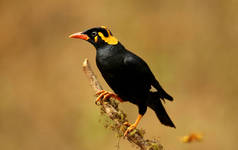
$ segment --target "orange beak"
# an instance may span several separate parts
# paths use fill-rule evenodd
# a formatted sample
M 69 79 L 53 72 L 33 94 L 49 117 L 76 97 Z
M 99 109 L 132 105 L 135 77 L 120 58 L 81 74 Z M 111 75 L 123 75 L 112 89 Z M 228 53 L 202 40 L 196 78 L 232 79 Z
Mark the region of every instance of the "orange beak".
M 68 37 L 71 38 L 77 38 L 85 40 L 88 40 L 89 39 L 88 35 L 81 33 L 83 32 L 79 32 L 77 33 L 72 34 Z

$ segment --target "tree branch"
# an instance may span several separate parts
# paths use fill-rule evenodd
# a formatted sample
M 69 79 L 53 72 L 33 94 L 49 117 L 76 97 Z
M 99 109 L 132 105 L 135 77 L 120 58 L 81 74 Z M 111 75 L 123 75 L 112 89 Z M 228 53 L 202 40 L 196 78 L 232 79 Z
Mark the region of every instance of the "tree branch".
M 109 127 L 114 131 L 116 131 L 119 137 L 122 137 L 127 128 L 127 126 L 123 124 L 123 123 L 128 121 L 126 115 L 123 111 L 119 109 L 118 104 L 118 103 L 115 99 L 111 98 L 100 104 L 98 104 L 101 110 L 102 114 L 109 117 L 110 118 L 108 122 L 107 121 L 105 127 Z M 129 133 L 126 137 L 129 142 L 134 144 L 140 148 L 142 150 L 163 150 L 163 147 L 157 139 L 152 140 L 144 139 L 143 137 L 145 133 L 145 131 L 141 129 L 135 129 Z M 91 85 L 93 89 L 97 92 L 103 89 L 102 87 L 96 78 L 96 77 L 89 63 L 87 58 L 86 58 L 83 63 L 83 70 L 89 79 Z

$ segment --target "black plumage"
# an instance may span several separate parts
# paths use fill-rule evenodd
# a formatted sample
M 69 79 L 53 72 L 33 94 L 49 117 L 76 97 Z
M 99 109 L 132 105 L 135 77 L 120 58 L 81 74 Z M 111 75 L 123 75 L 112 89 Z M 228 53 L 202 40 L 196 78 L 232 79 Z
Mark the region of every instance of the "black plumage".
M 165 99 L 172 101 L 173 99 L 161 86 L 154 76 L 146 62 L 136 55 L 126 49 L 112 34 L 107 28 L 103 27 L 96 27 L 88 30 L 84 32 L 74 34 L 70 37 L 84 39 L 88 41 L 95 46 L 96 50 L 96 62 L 97 66 L 101 73 L 107 83 L 116 94 L 124 101 L 128 101 L 132 103 L 137 105 L 139 110 L 139 114 L 143 116 L 146 112 L 148 106 L 154 110 L 161 123 L 167 126 L 174 127 L 175 126 L 169 117 L 162 104 L 161 101 Z M 150 90 L 152 86 L 158 91 L 154 92 Z

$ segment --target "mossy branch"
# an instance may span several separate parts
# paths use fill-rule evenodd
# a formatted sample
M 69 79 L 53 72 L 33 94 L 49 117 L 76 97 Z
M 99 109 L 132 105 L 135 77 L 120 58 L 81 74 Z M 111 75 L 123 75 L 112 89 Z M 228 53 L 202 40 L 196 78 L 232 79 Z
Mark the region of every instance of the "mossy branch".
M 125 113 L 118 107 L 118 103 L 115 99 L 111 98 L 101 104 L 98 104 L 101 110 L 102 114 L 110 118 L 110 124 L 105 125 L 110 128 L 114 131 L 116 131 L 119 137 L 123 137 L 123 135 L 127 128 L 128 127 L 122 123 L 124 123 L 128 121 Z M 135 129 L 129 133 L 125 138 L 131 143 L 135 144 L 137 146 L 142 150 L 161 150 L 164 148 L 163 147 L 157 139 L 152 140 L 144 139 L 143 137 L 145 133 L 145 131 L 141 129 Z M 96 77 L 89 63 L 87 58 L 86 58 L 83 63 L 83 69 L 88 78 L 89 78 L 92 88 L 97 92 L 103 89 L 102 87 L 96 78 Z

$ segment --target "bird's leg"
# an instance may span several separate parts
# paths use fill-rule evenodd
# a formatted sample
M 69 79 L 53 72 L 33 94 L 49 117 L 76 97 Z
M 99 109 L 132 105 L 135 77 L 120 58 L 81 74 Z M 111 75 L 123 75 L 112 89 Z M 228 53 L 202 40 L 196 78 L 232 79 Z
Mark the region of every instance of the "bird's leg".
M 134 129 L 136 128 L 140 121 L 143 116 L 144 115 L 139 114 L 135 122 L 136 123 L 131 124 L 127 122 L 124 123 L 124 125 L 129 126 L 125 132 L 124 135 L 125 136 Z
M 106 90 L 102 90 L 96 93 L 96 95 L 99 95 L 97 98 L 95 103 L 100 102 L 101 103 L 105 100 L 111 97 L 112 97 L 120 101 L 120 102 L 124 102 L 123 101 L 118 95 L 111 92 L 105 91 Z

